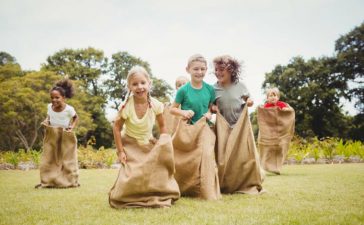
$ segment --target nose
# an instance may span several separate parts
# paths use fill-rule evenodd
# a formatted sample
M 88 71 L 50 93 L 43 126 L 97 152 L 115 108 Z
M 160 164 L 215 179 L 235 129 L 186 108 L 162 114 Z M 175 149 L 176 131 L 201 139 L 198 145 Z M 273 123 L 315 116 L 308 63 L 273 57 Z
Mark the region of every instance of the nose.
M 142 84 L 138 84 L 137 88 L 140 89 L 144 86 Z

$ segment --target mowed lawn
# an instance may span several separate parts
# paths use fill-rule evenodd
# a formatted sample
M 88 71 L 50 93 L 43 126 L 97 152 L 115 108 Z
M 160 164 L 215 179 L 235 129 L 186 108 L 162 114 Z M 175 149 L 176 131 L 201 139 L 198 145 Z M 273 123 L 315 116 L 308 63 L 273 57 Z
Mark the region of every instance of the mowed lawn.
M 332 165 L 305 165 L 285 166 L 280 176 L 268 174 L 264 182 L 265 194 L 253 196 L 237 194 L 231 195 L 223 195 L 223 199 L 218 201 L 205 201 L 188 198 L 180 198 L 173 207 L 160 209 L 131 209 L 117 210 L 110 207 L 108 203 L 108 192 L 116 178 L 118 170 L 80 170 L 80 188 L 66 189 L 34 189 L 34 185 L 39 182 L 39 170 L 27 171 L 0 171 L 0 224 L 73 224 L 178 224 L 296 224 L 364 224 L 364 164 L 336 164 Z

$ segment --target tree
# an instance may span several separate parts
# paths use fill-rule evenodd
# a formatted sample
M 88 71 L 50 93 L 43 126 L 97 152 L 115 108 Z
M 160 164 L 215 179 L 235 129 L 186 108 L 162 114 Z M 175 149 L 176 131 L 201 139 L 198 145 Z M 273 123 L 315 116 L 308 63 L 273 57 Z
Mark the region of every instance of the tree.
M 152 84 L 151 95 L 159 100 L 159 101 L 164 102 L 169 102 L 169 96 L 173 95 L 172 94 L 172 88 L 165 80 L 154 77 L 152 77 Z
M 351 123 L 352 126 L 349 133 L 350 137 L 354 139 L 364 141 L 364 91 L 364 45 L 364 22 L 362 24 L 355 28 L 347 34 L 343 35 L 337 40 L 335 44 L 335 48 L 337 55 L 337 64 L 335 70 L 340 76 L 344 77 L 350 81 L 351 87 L 347 91 L 346 98 L 352 101 L 355 101 L 355 107 L 358 109 L 359 113 L 355 115 Z
M 33 72 L 25 74 L 23 77 L 13 77 L 5 81 L 0 83 L 0 122 L 3 126 L 0 126 L 0 134 L 2 138 L 0 140 L 0 149 L 14 150 L 21 147 L 22 147 L 28 150 L 35 147 L 40 149 L 42 141 L 41 128 L 41 123 L 46 117 L 47 104 L 50 103 L 49 91 L 55 82 L 61 78 L 61 77 L 52 72 L 40 71 L 42 72 Z M 81 93 L 77 98 L 69 101 L 76 109 L 83 121 L 78 126 L 77 133 L 82 135 L 86 130 L 92 128 L 90 114 L 84 111 L 79 99 L 82 95 Z
M 106 74 L 107 70 L 108 61 L 103 52 L 90 47 L 86 49 L 79 49 L 75 50 L 71 49 L 64 49 L 47 58 L 47 62 L 42 65 L 42 70 L 52 71 L 63 76 L 67 75 L 72 79 L 79 80 L 79 88 L 88 93 L 87 98 L 84 98 L 82 103 L 87 111 L 91 113 L 93 121 L 97 127 L 93 130 L 89 130 L 85 136 L 81 140 L 82 144 L 86 145 L 88 141 L 93 135 L 97 141 L 96 147 L 104 146 L 106 147 L 110 147 L 113 139 L 111 125 L 107 120 L 105 116 L 105 109 L 107 100 L 107 96 L 100 81 L 102 75 Z
M 152 86 L 151 95 L 157 98 L 162 101 L 169 101 L 167 96 L 171 94 L 172 87 L 163 80 L 157 78 L 153 76 L 150 68 L 149 63 L 124 51 L 125 52 L 118 52 L 112 55 L 109 67 L 109 72 L 110 78 L 105 81 L 104 84 L 107 88 L 106 88 L 111 102 L 113 103 L 112 108 L 119 109 L 120 104 L 125 100 L 127 92 L 127 75 L 129 71 L 133 66 L 138 65 L 144 67 L 151 76 L 152 82 Z
M 149 64 L 141 59 L 131 55 L 127 52 L 123 51 L 124 52 L 118 52 L 112 55 L 109 67 L 109 74 L 110 78 L 105 81 L 104 84 L 107 88 L 107 92 L 109 96 L 110 101 L 113 103 L 112 108 L 119 109 L 120 104 L 124 101 L 127 93 L 127 84 L 126 80 L 129 71 L 133 66 L 138 65 L 142 66 L 146 69 L 149 74 L 151 74 L 151 72 Z
M 342 36 L 336 41 L 335 46 L 337 62 L 335 70 L 341 76 L 346 79 L 352 82 L 352 88 L 348 88 L 346 97 L 350 100 L 356 99 L 355 107 L 359 110 L 361 114 L 364 114 L 364 85 L 363 87 L 364 79 L 364 22 L 360 26 L 356 27 L 351 31 L 349 33 Z
M 21 76 L 24 74 L 23 73 L 20 66 L 16 61 L 15 57 L 12 56 L 8 53 L 4 52 L 0 52 L 0 82 L 15 76 Z

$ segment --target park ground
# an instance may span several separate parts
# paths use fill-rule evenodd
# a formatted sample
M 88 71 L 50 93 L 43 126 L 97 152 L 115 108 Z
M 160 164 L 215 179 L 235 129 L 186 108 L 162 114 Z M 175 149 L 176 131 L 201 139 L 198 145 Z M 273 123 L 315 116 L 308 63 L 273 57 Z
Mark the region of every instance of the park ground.
M 108 193 L 117 176 L 118 170 L 114 169 L 96 169 L 80 170 L 80 179 L 81 187 L 69 189 L 34 189 L 34 185 L 39 184 L 39 170 L 22 171 L 18 170 L 0 170 L 0 224 L 35 224 L 39 225 L 60 224 L 164 224 L 364 224 L 364 163 L 352 163 L 350 164 L 291 165 L 285 165 L 281 175 L 267 174 L 263 186 L 267 193 L 252 196 L 239 194 L 229 195 L 223 195 L 222 200 L 214 201 L 205 201 L 188 198 L 181 198 L 171 208 L 153 209 L 129 209 L 119 210 L 111 208 L 108 203 Z

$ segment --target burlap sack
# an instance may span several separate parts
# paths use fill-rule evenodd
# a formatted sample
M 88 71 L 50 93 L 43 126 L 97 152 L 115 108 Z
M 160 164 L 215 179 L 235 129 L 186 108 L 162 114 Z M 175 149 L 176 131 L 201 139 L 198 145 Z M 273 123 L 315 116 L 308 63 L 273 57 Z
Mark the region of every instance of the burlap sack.
M 229 124 L 221 114 L 217 112 L 216 121 L 216 125 L 217 141 L 216 150 L 218 170 L 221 192 L 224 193 L 236 193 L 257 194 L 262 191 L 262 184 L 263 176 L 260 165 L 259 159 L 259 155 L 257 151 L 249 117 L 247 107 L 244 108 L 239 119 L 232 129 Z
M 40 172 L 41 184 L 36 187 L 54 187 L 58 188 L 77 187 L 79 186 L 78 179 L 78 171 L 77 148 L 77 140 L 74 132 L 70 132 L 66 131 L 62 128 L 57 127 L 53 127 L 43 124 L 45 128 L 45 134 L 43 144 L 43 151 L 41 159 L 40 168 Z
M 165 121 L 165 125 L 167 129 L 167 132 L 171 135 L 173 135 L 176 130 L 179 120 L 180 120 L 179 117 L 175 116 L 170 113 L 172 106 L 169 102 L 168 104 L 165 104 L 164 109 L 163 116 Z
M 127 157 L 127 164 L 121 167 L 116 181 L 109 193 L 109 203 L 111 207 L 118 208 L 153 207 L 169 207 L 175 201 L 179 199 L 180 195 L 179 189 L 176 181 L 173 176 L 175 171 L 174 164 L 173 148 L 170 135 L 166 134 L 162 134 L 156 144 L 139 145 L 135 139 L 125 135 L 122 136 L 122 141 Z
M 197 197 L 208 200 L 215 200 L 221 198 L 220 190 L 214 151 L 215 141 L 216 137 L 214 133 L 208 125 L 205 118 L 202 118 L 193 125 L 188 124 L 187 121 L 181 120 L 173 137 L 173 145 L 174 149 L 176 173 L 175 176 L 180 189 L 183 196 Z
M 258 107 L 258 114 L 257 114 L 259 129 L 258 141 L 258 145 L 260 153 L 260 159 L 262 167 L 267 171 L 275 173 L 280 174 L 281 169 L 287 154 L 289 148 L 290 142 L 294 134 L 295 120 L 295 111 L 291 108 L 287 111 L 282 110 L 276 107 L 272 108 L 268 108 Z

